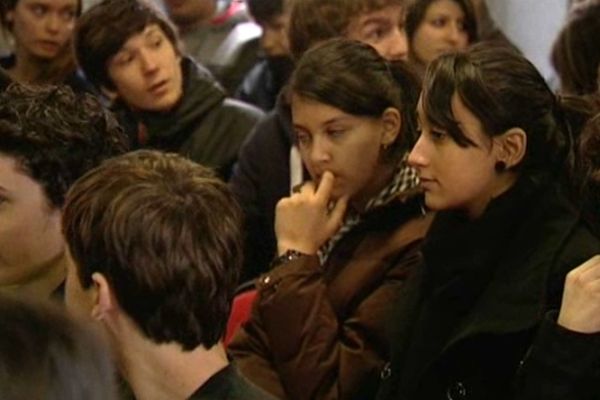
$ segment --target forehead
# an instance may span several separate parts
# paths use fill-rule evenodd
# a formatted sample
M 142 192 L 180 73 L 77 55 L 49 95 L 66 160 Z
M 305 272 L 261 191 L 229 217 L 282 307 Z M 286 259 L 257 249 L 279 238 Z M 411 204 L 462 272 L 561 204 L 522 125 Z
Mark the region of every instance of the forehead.
M 137 47 L 141 44 L 139 42 L 149 38 L 152 38 L 158 36 L 166 36 L 164 32 L 161 27 L 157 24 L 150 24 L 145 27 L 142 31 L 135 33 L 126 40 L 123 45 L 121 49 L 122 50 L 132 49 Z
M 25 6 L 30 5 L 41 5 L 45 6 L 49 8 L 60 8 L 58 9 L 67 8 L 78 8 L 81 0 L 18 0 L 17 5 L 21 5 Z
M 30 177 L 19 161 L 14 157 L 0 152 L 0 187 L 4 190 L 13 192 L 20 191 L 28 192 L 35 187 L 42 187 L 34 179 Z
M 443 13 L 464 14 L 463 8 L 459 2 L 452 0 L 434 0 L 428 7 L 426 11 L 427 14 L 436 13 Z
M 375 8 L 369 8 L 353 17 L 350 21 L 349 27 L 353 26 L 362 25 L 373 22 L 387 22 L 391 21 L 395 23 L 400 22 L 400 19 L 404 18 L 404 7 L 400 4 L 391 3 Z

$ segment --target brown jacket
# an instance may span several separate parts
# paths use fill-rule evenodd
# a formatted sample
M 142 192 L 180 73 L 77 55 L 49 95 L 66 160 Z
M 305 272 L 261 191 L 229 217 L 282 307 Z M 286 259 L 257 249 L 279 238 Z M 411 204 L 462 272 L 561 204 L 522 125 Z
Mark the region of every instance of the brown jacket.
M 299 399 L 366 399 L 375 397 L 382 367 L 388 359 L 390 345 L 386 327 L 387 316 L 398 296 L 411 269 L 420 263 L 420 243 L 431 221 L 431 216 L 421 217 L 416 199 L 404 204 L 398 200 L 370 213 L 337 244 L 325 265 L 321 267 L 316 256 L 300 258 L 276 268 L 261 278 L 258 285 L 259 294 L 253 309 L 251 318 L 242 328 L 229 346 L 230 353 L 245 376 L 258 385 L 280 398 Z

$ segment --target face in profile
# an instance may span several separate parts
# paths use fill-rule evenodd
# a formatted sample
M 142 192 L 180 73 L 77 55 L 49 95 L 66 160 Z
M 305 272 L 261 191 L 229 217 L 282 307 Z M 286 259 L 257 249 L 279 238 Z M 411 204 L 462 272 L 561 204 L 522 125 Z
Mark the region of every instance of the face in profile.
M 64 276 L 63 266 L 64 248 L 64 243 L 61 231 L 60 210 L 51 206 L 41 185 L 26 174 L 20 167 L 14 158 L 0 153 L 0 287 L 27 285 L 35 283 L 54 275 Z
M 431 125 L 426 116 L 422 101 L 418 104 L 418 118 L 421 131 L 420 137 L 410 153 L 408 161 L 410 165 L 417 169 L 425 195 L 426 206 L 434 210 L 443 210 L 456 209 L 466 211 L 469 215 L 477 216 L 484 210 L 496 189 L 498 179 L 495 169 L 496 160 L 491 139 L 485 133 L 481 122 L 464 104 L 456 93 L 452 98 L 451 105 L 452 112 L 463 133 L 474 144 L 463 148 L 449 135 L 445 129 Z
M 33 57 L 43 59 L 53 59 L 63 52 L 70 41 L 78 10 L 78 0 L 18 0 L 14 9 L 7 12 L 5 17 L 10 26 L 17 48 Z
M 156 24 L 151 24 L 141 32 L 130 37 L 121 48 L 108 62 L 108 74 L 116 90 L 116 95 L 132 109 L 145 111 L 166 112 L 170 110 L 179 102 L 183 92 L 183 84 L 182 69 L 180 63 L 181 58 L 176 49 L 160 27 Z
M 313 180 L 318 183 L 325 171 L 330 171 L 335 179 L 332 194 L 333 200 L 344 196 L 357 203 L 374 196 L 380 188 L 380 178 L 382 174 L 382 149 L 395 141 L 399 128 L 396 109 L 388 109 L 381 118 L 373 118 L 351 115 L 331 106 L 293 94 L 291 104 L 294 129 L 302 159 Z
M 422 20 L 416 30 L 412 42 L 412 52 L 418 61 L 422 63 L 427 64 L 435 59 L 442 54 L 454 51 L 462 50 L 466 49 L 469 44 L 469 38 L 468 33 L 465 27 L 465 15 L 459 4 L 452 0 L 436 0 L 429 5 Z
M 370 45 L 376 49 L 381 56 L 389 60 L 393 60 L 406 59 L 408 52 L 408 42 L 404 26 L 404 21 L 405 17 L 404 8 L 400 5 L 392 4 L 375 11 L 366 13 L 352 20 L 348 27 L 346 36 L 350 39 L 357 40 Z

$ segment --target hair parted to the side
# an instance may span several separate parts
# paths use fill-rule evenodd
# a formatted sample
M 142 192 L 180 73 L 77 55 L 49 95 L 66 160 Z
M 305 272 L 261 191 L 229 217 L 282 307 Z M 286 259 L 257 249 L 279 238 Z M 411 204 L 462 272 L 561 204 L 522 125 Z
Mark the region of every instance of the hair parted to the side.
M 405 27 L 409 43 L 409 49 L 413 47 L 412 44 L 417 30 L 423 22 L 428 9 L 434 3 L 440 0 L 411 0 L 407 8 Z M 464 14 L 464 27 L 467 33 L 469 42 L 471 44 L 478 42 L 478 23 L 474 8 L 471 0 L 450 0 L 454 2 L 460 7 Z M 416 56 L 414 52 L 410 50 L 410 57 L 415 58 Z M 422 60 L 416 60 L 420 62 Z
M 115 118 L 93 95 L 76 93 L 68 86 L 30 86 L 13 83 L 4 91 L 0 93 L 0 153 L 15 158 L 19 167 L 28 175 L 42 186 L 51 206 L 59 208 L 63 205 L 65 193 L 75 180 L 105 159 L 124 153 L 128 149 L 127 139 Z
M 552 64 L 559 76 L 561 83 L 561 92 L 568 94 L 582 95 L 593 93 L 598 90 L 598 70 L 600 66 L 600 47 L 597 42 L 600 35 L 600 5 L 595 5 L 587 8 L 579 15 L 570 21 L 564 26 L 554 42 L 551 55 Z
M 482 122 L 484 132 L 491 138 L 502 134 L 512 128 L 521 128 L 527 136 L 527 147 L 525 156 L 518 168 L 530 174 L 562 172 L 573 161 L 569 158 L 573 149 L 573 141 L 590 113 L 589 103 L 576 99 L 556 97 L 534 65 L 519 53 L 508 47 L 482 43 L 473 46 L 465 52 L 444 55 L 435 60 L 428 66 L 424 80 L 422 96 L 425 115 L 433 126 L 447 132 L 458 145 L 466 147 L 475 145 L 461 130 L 452 112 L 451 101 L 455 93 L 463 104 Z
M 390 5 L 404 5 L 408 0 L 293 0 L 292 4 L 289 31 L 289 41 L 291 51 L 295 59 L 300 59 L 309 48 L 320 42 L 345 35 L 351 22 L 362 14 L 375 11 Z
M 80 282 L 86 288 L 92 284 L 92 274 L 97 271 L 103 274 L 111 286 L 120 305 L 147 337 L 157 343 L 177 342 L 187 351 L 202 345 L 209 349 L 223 337 L 242 262 L 241 235 L 241 211 L 227 185 L 216 177 L 212 171 L 178 155 L 142 150 L 109 160 L 77 181 L 68 194 L 63 214 L 63 230 L 78 271 Z
M 390 161 L 399 159 L 416 141 L 416 107 L 420 90 L 420 82 L 408 65 L 402 61 L 388 61 L 379 55 L 375 49 L 366 44 L 348 39 L 338 38 L 326 41 L 307 51 L 299 61 L 289 83 L 288 95 L 295 94 L 339 109 L 348 114 L 365 117 L 380 118 L 388 107 L 396 108 L 401 116 L 401 129 L 396 141 L 387 150 L 387 157 Z
M 147 27 L 154 24 L 159 26 L 178 53 L 182 53 L 176 29 L 165 14 L 153 3 L 148 0 L 104 0 L 89 8 L 78 20 L 74 32 L 74 45 L 77 61 L 88 79 L 98 88 L 114 89 L 114 85 L 108 74 L 108 62 L 123 46 L 128 39 L 141 32 Z
M 115 374 L 111 359 L 110 352 L 92 332 L 67 316 L 63 310 L 48 303 L 44 304 L 31 303 L 0 295 L 0 366 L 0 391 L 2 400 L 29 400 L 33 399 L 54 400 L 117 400 Z

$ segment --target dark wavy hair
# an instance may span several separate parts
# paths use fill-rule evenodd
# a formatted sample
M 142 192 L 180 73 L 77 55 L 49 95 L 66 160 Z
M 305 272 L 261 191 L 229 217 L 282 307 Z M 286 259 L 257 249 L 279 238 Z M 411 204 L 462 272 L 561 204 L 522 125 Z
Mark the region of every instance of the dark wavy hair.
M 0 153 L 15 158 L 19 167 L 29 176 L 42 186 L 49 201 L 49 205 L 60 208 L 63 204 L 66 192 L 76 179 L 106 159 L 125 152 L 129 146 L 121 128 L 111 113 L 92 95 L 74 92 L 68 86 L 30 86 L 13 83 L 0 96 Z
M 409 149 L 416 140 L 416 106 L 420 90 L 420 82 L 408 65 L 401 61 L 390 62 L 381 57 L 374 48 L 366 44 L 349 39 L 337 38 L 325 42 L 309 50 L 299 61 L 290 81 L 288 96 L 292 93 L 335 107 L 349 114 L 366 117 L 380 118 L 387 107 L 394 107 L 400 112 L 402 124 L 400 132 L 395 142 L 388 150 L 388 158 L 396 159 Z

